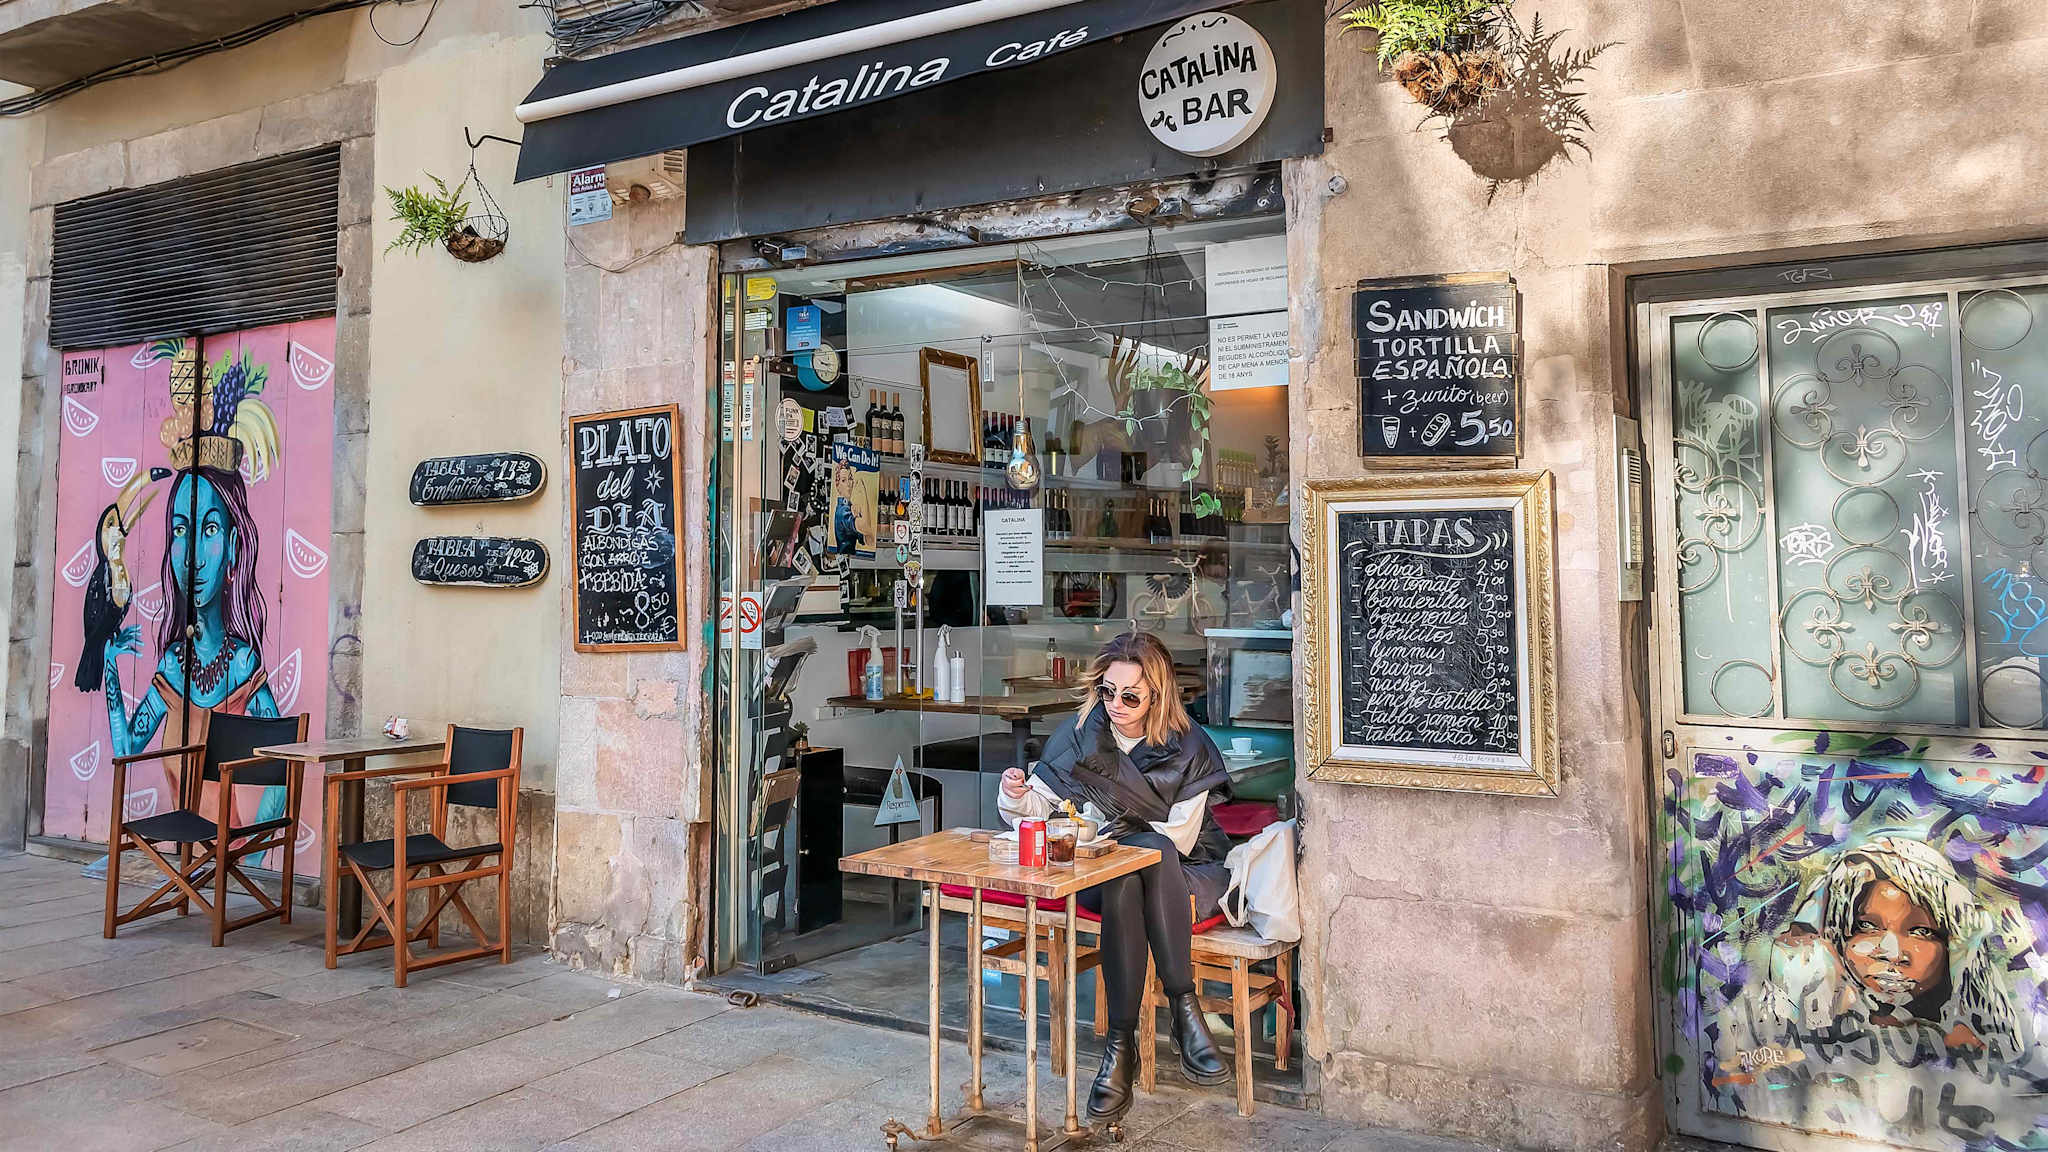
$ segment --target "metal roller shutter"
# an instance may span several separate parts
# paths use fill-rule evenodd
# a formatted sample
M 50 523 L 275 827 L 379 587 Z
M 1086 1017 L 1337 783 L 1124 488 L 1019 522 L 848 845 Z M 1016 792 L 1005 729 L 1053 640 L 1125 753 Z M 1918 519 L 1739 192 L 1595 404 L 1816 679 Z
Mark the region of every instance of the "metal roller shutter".
M 139 341 L 171 333 L 210 333 L 298 319 L 336 311 L 339 147 L 323 148 L 220 170 L 145 188 L 111 192 L 62 204 L 55 209 L 50 342 L 57 348 L 99 347 Z

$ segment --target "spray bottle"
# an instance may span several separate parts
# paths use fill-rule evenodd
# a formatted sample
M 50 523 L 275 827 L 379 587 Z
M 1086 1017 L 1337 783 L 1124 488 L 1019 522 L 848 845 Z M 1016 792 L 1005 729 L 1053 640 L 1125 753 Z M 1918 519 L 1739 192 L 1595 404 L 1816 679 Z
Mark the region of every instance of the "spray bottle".
M 933 674 L 932 687 L 933 691 L 932 698 L 934 702 L 946 702 L 950 700 L 950 667 L 947 655 L 950 626 L 941 626 L 938 630 L 937 641 L 931 662 Z
M 884 665 L 879 643 L 879 630 L 871 625 L 862 625 L 859 632 L 866 637 L 868 642 L 868 656 L 863 675 L 863 698 L 869 701 L 881 701 L 884 697 Z

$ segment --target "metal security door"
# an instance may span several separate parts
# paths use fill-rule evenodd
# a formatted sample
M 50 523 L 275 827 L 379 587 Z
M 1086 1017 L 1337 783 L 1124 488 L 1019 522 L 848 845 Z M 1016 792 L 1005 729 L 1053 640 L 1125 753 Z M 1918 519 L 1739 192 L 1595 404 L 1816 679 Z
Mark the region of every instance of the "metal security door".
M 1656 534 L 1653 688 L 1659 743 L 1657 966 L 1665 1091 L 1676 1128 L 1773 1149 L 1898 1148 L 1956 1150 L 2048 1148 L 2048 531 L 2048 276 L 1938 281 L 1646 305 L 1639 312 Z

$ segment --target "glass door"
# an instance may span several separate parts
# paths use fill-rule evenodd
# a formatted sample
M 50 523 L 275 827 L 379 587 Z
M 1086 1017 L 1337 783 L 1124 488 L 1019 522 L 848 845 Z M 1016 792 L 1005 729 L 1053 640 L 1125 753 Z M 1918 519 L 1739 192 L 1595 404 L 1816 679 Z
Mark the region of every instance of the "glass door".
M 1861 1141 L 1919 1149 L 2048 1148 L 2048 809 L 2043 766 L 2048 754 L 2048 326 L 2048 279 L 2037 276 L 1918 283 L 1659 305 L 1644 312 L 1657 538 L 1656 693 L 1661 750 L 1659 930 L 1667 1078 L 1675 1124 L 1689 1132 L 1773 1148 L 1867 1147 Z

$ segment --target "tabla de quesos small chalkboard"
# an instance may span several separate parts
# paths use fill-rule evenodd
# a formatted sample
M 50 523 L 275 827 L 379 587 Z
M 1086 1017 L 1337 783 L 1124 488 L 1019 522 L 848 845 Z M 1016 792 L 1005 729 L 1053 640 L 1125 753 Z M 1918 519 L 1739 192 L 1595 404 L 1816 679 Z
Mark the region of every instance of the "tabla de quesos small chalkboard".
M 570 432 L 575 648 L 584 651 L 646 651 L 683 649 L 678 503 L 680 496 L 681 422 L 675 404 L 571 417 Z
M 549 557 L 545 545 L 534 539 L 469 536 L 434 536 L 417 541 L 412 558 L 413 579 L 427 585 L 520 588 L 540 582 L 549 570 Z
M 521 452 L 497 452 L 427 459 L 416 466 L 409 487 L 409 501 L 418 507 L 516 501 L 530 498 L 542 490 L 546 477 L 545 464 L 536 456 Z
M 1366 784 L 1539 795 L 1557 793 L 1552 483 L 1550 473 L 1503 471 L 1308 484 L 1310 507 L 1304 526 L 1305 573 L 1311 578 L 1302 642 L 1313 778 Z
M 1453 464 L 1511 467 L 1518 456 L 1520 370 L 1517 295 L 1512 279 L 1505 276 L 1453 276 L 1422 279 L 1360 282 L 1354 296 L 1354 330 L 1360 398 L 1362 453 L 1380 463 L 1438 466 Z

